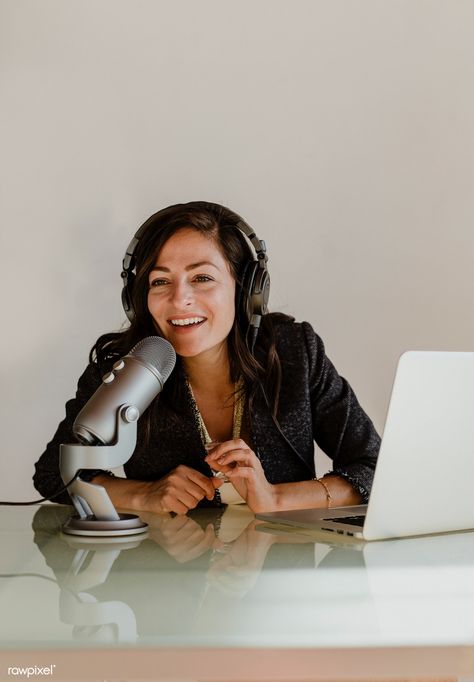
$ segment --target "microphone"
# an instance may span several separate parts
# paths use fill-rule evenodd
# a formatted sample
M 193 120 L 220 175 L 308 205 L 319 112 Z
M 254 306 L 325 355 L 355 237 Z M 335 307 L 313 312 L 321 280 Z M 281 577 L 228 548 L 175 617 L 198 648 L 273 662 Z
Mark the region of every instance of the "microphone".
M 104 376 L 101 385 L 78 414 L 73 425 L 73 432 L 80 442 L 90 445 L 113 443 L 116 436 L 116 414 L 118 409 L 125 404 L 135 407 L 138 411 L 137 418 L 142 414 L 153 400 L 161 391 L 165 382 L 169 377 L 175 366 L 176 356 L 173 346 L 162 337 L 150 336 L 138 342 L 128 354 L 114 363 L 112 370 Z
M 150 336 L 137 343 L 129 353 L 114 363 L 112 370 L 103 377 L 102 383 L 76 417 L 73 427 L 73 432 L 81 444 L 60 444 L 60 472 L 63 480 L 66 484 L 82 469 L 112 469 L 126 463 L 132 455 L 136 445 L 137 421 L 153 400 L 159 394 L 174 368 L 176 360 L 176 354 L 171 344 L 160 336 Z M 62 529 L 67 534 L 103 536 L 132 535 L 146 531 L 147 527 L 136 515 L 118 514 L 104 486 L 85 481 L 79 477 L 69 487 L 70 498 L 79 515 L 70 519 Z

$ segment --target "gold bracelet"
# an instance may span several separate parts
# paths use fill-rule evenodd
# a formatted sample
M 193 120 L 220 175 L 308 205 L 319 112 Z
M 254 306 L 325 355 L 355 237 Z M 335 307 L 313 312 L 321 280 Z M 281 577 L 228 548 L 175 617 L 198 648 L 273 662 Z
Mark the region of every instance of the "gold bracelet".
M 328 487 L 324 482 L 322 478 L 320 479 L 314 479 L 314 480 L 322 485 L 324 489 L 326 494 L 327 507 L 329 510 L 332 499 L 332 497 L 330 491 Z

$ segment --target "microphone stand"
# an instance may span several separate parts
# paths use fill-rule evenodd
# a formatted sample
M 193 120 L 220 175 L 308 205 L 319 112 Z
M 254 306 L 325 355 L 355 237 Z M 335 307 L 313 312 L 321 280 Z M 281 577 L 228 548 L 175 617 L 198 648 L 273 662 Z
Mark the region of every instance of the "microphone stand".
M 103 486 L 82 480 L 78 478 L 70 485 L 68 491 L 78 515 L 71 517 L 62 529 L 64 533 L 73 535 L 102 536 L 134 535 L 145 532 L 149 527 L 133 514 L 118 514 L 106 490 Z M 111 469 L 122 465 L 129 460 L 136 446 L 139 411 L 136 406 L 125 404 L 117 409 L 116 443 L 111 445 L 60 444 L 60 474 L 65 483 L 71 480 L 80 469 Z

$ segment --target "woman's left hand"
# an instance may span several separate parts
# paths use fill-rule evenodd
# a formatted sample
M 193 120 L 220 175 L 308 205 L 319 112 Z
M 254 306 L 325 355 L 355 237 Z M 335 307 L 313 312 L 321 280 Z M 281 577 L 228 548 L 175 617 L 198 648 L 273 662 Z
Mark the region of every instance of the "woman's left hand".
M 276 487 L 267 481 L 261 463 L 251 448 L 241 439 L 233 439 L 219 444 L 206 456 L 205 460 L 213 470 L 224 473 L 253 512 L 260 512 L 277 510 Z

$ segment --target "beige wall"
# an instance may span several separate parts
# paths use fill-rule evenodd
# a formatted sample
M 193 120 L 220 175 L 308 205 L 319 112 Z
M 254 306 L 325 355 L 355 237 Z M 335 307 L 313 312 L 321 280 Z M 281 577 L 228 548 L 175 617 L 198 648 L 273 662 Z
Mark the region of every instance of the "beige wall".
M 453 0 L 240 0 L 236 2 L 217 0 L 0 0 L 2 290 L 1 376 L 3 395 L 1 418 L 0 499 L 34 495 L 30 480 L 33 465 L 60 420 L 93 341 L 103 331 L 119 327 L 124 318 L 120 305 L 120 267 L 123 251 L 135 229 L 149 214 L 170 203 L 199 199 L 222 202 L 243 215 L 267 241 L 272 279 L 272 307 L 310 321 L 326 342 L 328 354 L 353 385 L 363 405 L 382 429 L 396 361 L 405 348 L 473 350 L 472 293 L 474 131 L 474 2 Z

